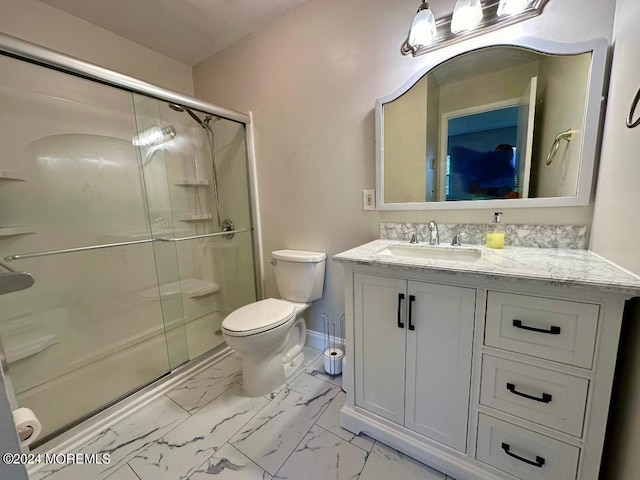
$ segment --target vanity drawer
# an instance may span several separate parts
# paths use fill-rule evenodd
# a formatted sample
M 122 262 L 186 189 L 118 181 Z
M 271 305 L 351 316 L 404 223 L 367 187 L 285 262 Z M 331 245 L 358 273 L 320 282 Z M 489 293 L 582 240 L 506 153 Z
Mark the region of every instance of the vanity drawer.
M 523 480 L 570 480 L 576 478 L 580 449 L 560 441 L 479 413 L 478 424 L 478 437 L 476 459 Z
M 581 438 L 589 385 L 589 380 L 488 355 L 483 355 L 480 403 L 487 406 Z
M 488 292 L 486 316 L 485 345 L 585 368 L 591 368 L 592 364 L 598 323 L 599 306 L 593 304 L 498 292 Z

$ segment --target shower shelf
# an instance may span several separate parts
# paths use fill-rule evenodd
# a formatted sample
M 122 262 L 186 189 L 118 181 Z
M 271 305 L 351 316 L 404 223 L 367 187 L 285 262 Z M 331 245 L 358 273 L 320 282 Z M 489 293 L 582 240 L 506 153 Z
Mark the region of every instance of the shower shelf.
M 5 354 L 7 363 L 13 363 L 17 361 L 37 354 L 44 351 L 50 346 L 57 344 L 57 334 L 52 334 L 16 345 L 12 346 L 12 345 L 5 347 Z
M 183 215 L 179 215 L 178 218 L 179 221 L 187 222 L 206 221 L 213 219 L 211 214 L 185 214 Z
M 3 227 L 5 228 L 0 227 L 0 237 L 20 235 L 27 234 L 32 234 L 36 233 L 31 228 L 24 226 L 16 226 L 14 227 Z
M 3 170 L 0 170 L 0 180 L 12 180 L 25 181 L 25 180 L 21 175 L 16 172 Z
M 192 187 L 209 186 L 210 184 L 209 180 L 203 179 L 178 179 L 174 185 L 177 186 Z
M 218 284 L 200 279 L 191 278 L 165 284 L 160 286 L 159 292 L 157 288 L 148 289 L 140 294 L 146 298 L 156 298 L 160 292 L 161 298 L 165 299 L 182 295 L 187 298 L 196 298 L 212 294 L 221 290 Z

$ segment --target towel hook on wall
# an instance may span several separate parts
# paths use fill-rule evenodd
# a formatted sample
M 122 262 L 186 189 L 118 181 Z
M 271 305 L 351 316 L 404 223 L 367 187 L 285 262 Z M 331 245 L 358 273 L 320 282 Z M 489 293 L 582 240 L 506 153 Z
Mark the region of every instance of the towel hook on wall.
M 640 100 L 640 88 L 636 94 L 632 102 L 629 113 L 627 119 L 626 124 L 629 129 L 634 128 L 640 125 L 640 117 L 633 121 L 634 114 L 635 116 L 635 111 L 637 107 Z
M 547 156 L 546 165 L 550 165 L 552 163 L 559 148 L 561 140 L 565 140 L 570 143 L 574 130 L 569 129 L 557 135 L 555 138 L 551 148 Z

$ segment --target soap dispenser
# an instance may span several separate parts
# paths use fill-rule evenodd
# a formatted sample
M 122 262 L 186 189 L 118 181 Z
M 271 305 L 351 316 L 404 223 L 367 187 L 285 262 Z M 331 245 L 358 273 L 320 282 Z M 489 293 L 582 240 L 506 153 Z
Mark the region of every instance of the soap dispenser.
M 505 233 L 502 225 L 500 222 L 500 216 L 504 213 L 500 212 L 494 212 L 493 224 L 488 233 L 486 239 L 486 246 L 490 248 L 498 249 L 502 249 L 504 246 Z

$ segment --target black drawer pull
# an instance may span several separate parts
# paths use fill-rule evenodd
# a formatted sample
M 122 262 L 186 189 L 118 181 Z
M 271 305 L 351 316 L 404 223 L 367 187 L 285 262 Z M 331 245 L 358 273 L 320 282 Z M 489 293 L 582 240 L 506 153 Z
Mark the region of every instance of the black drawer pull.
M 552 395 L 547 393 L 543 393 L 541 398 L 533 396 L 517 391 L 515 385 L 511 383 L 507 383 L 506 386 L 507 390 L 514 394 L 525 398 L 543 403 L 550 403 L 552 400 Z
M 402 323 L 401 318 L 401 304 L 405 297 L 404 293 L 399 293 L 398 296 L 397 320 L 397 326 L 400 328 L 404 328 L 404 323 Z
M 561 327 L 556 326 L 552 326 L 547 330 L 523 325 L 521 320 L 513 319 L 513 326 L 521 329 L 526 330 L 553 335 L 557 335 L 561 333 Z
M 541 468 L 545 465 L 545 460 L 543 457 L 537 456 L 535 462 L 522 457 L 510 452 L 510 445 L 506 443 L 501 443 L 502 448 L 507 455 L 516 459 L 523 462 L 536 467 Z
M 409 330 L 415 330 L 415 327 L 412 322 L 412 307 L 414 300 L 415 302 L 415 296 L 410 294 L 409 299 L 409 315 L 408 313 Z

